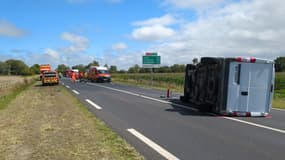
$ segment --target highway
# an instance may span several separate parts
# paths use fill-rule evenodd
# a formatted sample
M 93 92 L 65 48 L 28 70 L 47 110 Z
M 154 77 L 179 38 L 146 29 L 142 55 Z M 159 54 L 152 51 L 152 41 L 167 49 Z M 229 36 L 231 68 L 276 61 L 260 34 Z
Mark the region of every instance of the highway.
M 136 148 L 146 159 L 153 160 L 163 159 L 200 160 L 238 160 L 242 159 L 275 160 L 285 160 L 285 110 L 271 110 L 270 116 L 261 118 L 247 117 L 226 117 L 208 113 L 201 113 L 197 109 L 182 105 L 177 102 L 170 102 L 160 98 L 160 95 L 165 94 L 161 91 L 141 88 L 132 86 L 104 83 L 77 83 L 73 84 L 69 79 L 62 78 L 60 83 L 64 86 L 75 96 L 93 113 L 128 142 Z

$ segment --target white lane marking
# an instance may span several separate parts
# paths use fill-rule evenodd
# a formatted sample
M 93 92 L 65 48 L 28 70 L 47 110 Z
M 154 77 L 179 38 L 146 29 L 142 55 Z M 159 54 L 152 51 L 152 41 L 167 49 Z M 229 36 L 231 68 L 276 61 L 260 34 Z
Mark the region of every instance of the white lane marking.
M 285 111 L 285 109 L 273 108 L 272 107 L 273 110 L 284 111 Z
M 88 99 L 86 99 L 87 102 L 94 107 L 99 110 L 103 109 L 101 108 L 103 107 L 101 107 L 90 100 Z
M 168 160 L 179 160 L 179 158 L 178 158 L 160 146 L 151 140 L 140 133 L 134 129 L 130 128 L 132 129 L 127 129 L 128 133 L 129 132 L 142 141 L 157 152 Z
M 170 104 L 181 108 L 188 109 L 195 111 L 198 111 L 198 109 L 183 105 L 167 101 L 154 98 L 150 97 L 135 93 L 124 90 L 117 89 L 101 85 L 93 84 L 94 83 L 89 83 L 87 84 L 93 85 L 104 88 L 116 91 L 123 93 L 125 93 L 131 95 L 140 97 L 151 100 L 166 104 Z
M 222 117 L 222 118 L 238 122 L 254 126 L 261 128 L 262 128 L 274 131 L 285 134 L 285 130 L 278 129 L 270 127 L 263 125 L 258 124 L 246 121 L 244 121 L 239 119 L 228 117 Z
M 79 94 L 79 92 L 75 90 L 71 90 L 76 94 Z
M 66 85 L 66 88 L 70 88 L 70 86 Z

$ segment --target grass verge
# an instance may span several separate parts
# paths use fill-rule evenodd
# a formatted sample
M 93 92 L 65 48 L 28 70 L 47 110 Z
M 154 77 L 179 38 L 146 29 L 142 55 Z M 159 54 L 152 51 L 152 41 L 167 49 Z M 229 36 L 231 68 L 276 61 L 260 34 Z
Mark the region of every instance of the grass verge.
M 20 84 L 17 85 L 12 88 L 11 91 L 7 93 L 7 94 L 0 97 L 0 110 L 5 108 L 12 100 L 16 98 L 17 94 L 18 96 L 19 94 L 30 86 L 34 84 L 37 81 L 33 78 L 32 78 L 29 80 L 28 78 L 24 78 L 24 83 Z

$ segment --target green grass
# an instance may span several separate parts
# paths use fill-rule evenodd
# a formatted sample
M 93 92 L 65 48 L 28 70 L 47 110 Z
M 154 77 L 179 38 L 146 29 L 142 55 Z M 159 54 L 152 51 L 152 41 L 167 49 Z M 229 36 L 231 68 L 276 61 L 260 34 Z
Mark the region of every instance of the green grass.
M 151 84 L 151 78 L 150 73 L 144 73 L 142 74 L 112 74 L 112 81 L 119 83 L 124 83 L 150 88 L 164 89 L 168 88 L 174 91 L 183 93 L 184 79 L 184 73 L 154 73 L 153 78 L 153 84 Z
M 32 78 L 33 79 L 29 81 L 27 77 L 23 79 L 24 83 L 20 84 L 17 85 L 12 88 L 7 94 L 0 97 L 0 110 L 6 108 L 9 103 L 14 99 L 23 91 L 30 86 L 34 84 L 36 80 Z
M 154 73 L 153 84 L 151 87 L 150 74 L 151 73 L 145 74 L 147 73 L 139 74 L 140 73 L 134 74 L 130 74 L 126 73 L 128 74 L 113 74 L 112 77 L 113 81 L 119 83 L 129 84 L 134 85 L 151 88 L 155 88 L 164 90 L 167 88 L 177 92 L 183 93 L 184 81 L 184 73 Z M 273 105 L 274 108 L 281 108 L 285 109 L 285 72 L 280 72 L 282 73 L 276 73 L 275 77 L 275 81 Z

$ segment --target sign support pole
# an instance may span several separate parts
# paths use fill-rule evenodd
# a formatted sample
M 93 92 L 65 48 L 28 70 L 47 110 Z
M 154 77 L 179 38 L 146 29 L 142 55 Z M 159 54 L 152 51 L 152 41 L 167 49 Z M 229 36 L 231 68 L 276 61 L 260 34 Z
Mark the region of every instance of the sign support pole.
M 151 88 L 153 85 L 153 68 L 150 68 L 151 76 Z

